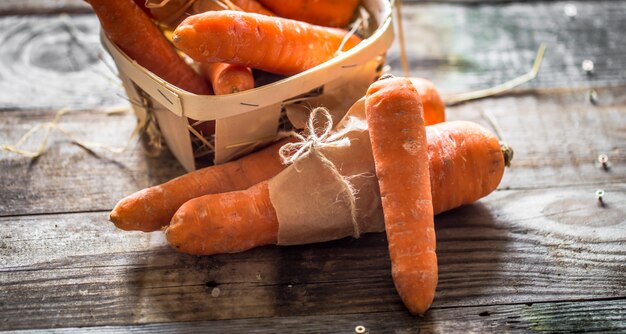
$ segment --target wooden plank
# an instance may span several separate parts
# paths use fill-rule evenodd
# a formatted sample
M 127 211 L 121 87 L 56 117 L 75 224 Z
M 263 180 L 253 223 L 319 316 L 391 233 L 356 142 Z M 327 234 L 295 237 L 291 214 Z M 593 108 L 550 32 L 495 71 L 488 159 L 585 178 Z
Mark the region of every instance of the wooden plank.
M 514 78 L 529 71 L 540 44 L 545 41 L 548 49 L 538 78 L 524 87 L 585 87 L 623 84 L 626 80 L 626 65 L 625 49 L 626 37 L 618 32 L 626 31 L 626 6 L 625 2 L 603 1 L 576 1 L 577 15 L 573 19 L 564 14 L 564 7 L 569 2 L 512 2 L 499 5 L 490 5 L 416 4 L 403 6 L 403 11 L 405 38 L 412 75 L 430 78 L 445 93 L 462 92 L 490 87 Z M 390 49 L 388 61 L 396 73 L 401 74 L 398 47 Z M 594 75 L 588 75 L 581 69 L 581 64 L 587 58 L 595 63 Z
M 42 333 L 59 334 L 82 333 L 86 332 L 102 334 L 125 333 L 175 333 L 179 334 L 196 333 L 272 333 L 283 332 L 286 328 L 301 333 L 354 333 L 357 326 L 363 326 L 370 333 L 431 333 L 516 332 L 525 331 L 550 333 L 583 331 L 588 332 L 620 333 L 626 330 L 626 300 L 620 299 L 579 302 L 542 303 L 439 309 L 432 309 L 423 318 L 416 318 L 403 311 L 379 312 L 339 315 L 261 318 L 213 321 L 165 323 L 141 325 L 92 327 L 10 331 L 16 334 L 38 334 Z
M 3 46 L 0 50 L 0 62 L 5 65 L 0 68 L 0 110 L 40 108 L 94 108 L 123 105 L 127 103 L 124 98 L 125 94 L 116 73 L 113 62 L 103 49 L 99 37 L 99 23 L 94 15 L 62 16 L 16 16 L 0 17 L 0 42 Z
M 492 115 L 502 130 L 506 141 L 513 146 L 516 152 L 512 167 L 506 171 L 500 189 L 523 189 L 560 186 L 594 184 L 599 186 L 626 181 L 626 139 L 624 135 L 626 127 L 626 88 L 598 89 L 598 105 L 589 104 L 585 90 L 538 92 L 486 100 L 448 108 L 449 119 L 456 120 L 461 119 L 472 120 L 491 128 L 485 115 Z M 100 150 L 95 154 L 89 154 L 82 149 L 69 143 L 67 139 L 56 133 L 52 138 L 47 152 L 36 161 L 0 151 L 0 167 L 4 172 L 0 178 L 0 216 L 26 214 L 110 210 L 118 200 L 137 190 L 169 179 L 184 172 L 169 154 L 158 158 L 150 158 L 136 144 L 129 152 L 119 155 Z M 80 139 L 117 146 L 123 145 L 135 125 L 132 115 L 106 116 L 93 110 L 66 115 L 60 125 Z M 13 111 L 0 113 L 0 143 L 13 143 L 34 126 L 49 121 L 53 118 L 54 111 Z M 600 153 L 609 155 L 611 169 L 604 171 L 596 162 Z M 36 148 L 38 141 L 34 140 L 27 147 Z M 60 204 L 58 198 L 65 199 Z
M 4 0 L 0 2 L 0 15 L 22 15 L 43 14 L 66 13 L 87 13 L 91 12 L 89 5 L 82 0 Z
M 139 189 L 154 184 L 163 182 L 183 173 L 183 169 L 167 150 L 161 156 L 150 157 L 135 140 L 125 153 L 116 154 L 101 150 L 91 153 L 73 144 L 58 131 L 54 129 L 45 153 L 35 160 L 4 151 L 0 151 L 0 190 L 0 215 L 29 214 L 105 210 L 111 209 L 119 199 Z M 108 115 L 101 111 L 90 110 L 67 114 L 60 120 L 59 127 L 71 133 L 77 138 L 84 141 L 102 143 L 112 147 L 122 147 L 130 136 L 136 123 L 135 118 L 131 113 Z M 57 111 L 10 111 L 0 113 L 1 124 L 0 143 L 14 143 L 33 127 L 51 121 Z M 25 147 L 34 151 L 43 138 L 45 130 L 41 130 Z
M 197 257 L 178 254 L 166 247 L 161 232 L 149 234 L 119 231 L 106 221 L 106 212 L 0 218 L 0 329 L 18 329 L 135 324 L 146 323 L 256 318 L 291 316 L 356 314 L 374 312 L 405 312 L 393 286 L 384 234 L 369 234 L 358 240 L 346 239 L 333 242 L 293 247 L 266 246 L 239 254 Z M 454 307 L 625 298 L 626 276 L 626 184 L 606 187 L 605 207 L 599 207 L 594 196 L 595 188 L 585 187 L 497 192 L 478 203 L 436 217 L 440 274 L 434 309 Z
M 489 87 L 521 75 L 529 70 L 540 42 L 547 42 L 548 50 L 539 78 L 525 87 L 578 87 L 617 85 L 626 83 L 626 59 L 623 46 L 626 42 L 626 36 L 617 32 L 626 31 L 626 4 L 618 1 L 575 2 L 579 12 L 574 20 L 563 15 L 564 2 L 518 3 L 482 6 L 434 3 L 407 3 L 404 7 L 404 20 L 408 53 L 413 75 L 426 77 L 434 81 L 444 94 L 466 91 Z M 0 109 L 15 108 L 25 109 L 67 107 L 86 108 L 123 103 L 121 90 L 107 78 L 112 74 L 99 58 L 103 53 L 98 37 L 98 21 L 94 15 L 45 16 L 0 16 L 0 41 L 4 47 L 0 50 L 0 59 L 5 65 L 0 70 L 0 89 L 7 93 L 0 96 Z M 393 73 L 401 75 L 398 46 L 394 45 L 387 54 Z M 595 61 L 595 73 L 589 76 L 580 68 L 584 58 Z M 103 56 L 109 64 L 110 58 Z

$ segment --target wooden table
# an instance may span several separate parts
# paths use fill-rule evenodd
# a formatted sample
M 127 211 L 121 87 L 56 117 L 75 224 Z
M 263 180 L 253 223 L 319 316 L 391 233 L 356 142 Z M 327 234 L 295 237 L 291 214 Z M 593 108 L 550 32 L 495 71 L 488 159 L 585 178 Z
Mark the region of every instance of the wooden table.
M 517 154 L 497 191 L 475 204 L 436 216 L 440 276 L 435 303 L 423 319 L 409 316 L 392 286 L 385 234 L 298 247 L 263 247 L 239 254 L 199 257 L 176 254 L 165 244 L 161 233 L 122 232 L 107 221 L 107 215 L 119 198 L 184 173 L 170 154 L 150 158 L 137 143 L 120 155 L 101 150 L 86 151 L 55 130 L 43 155 L 36 160 L 0 151 L 0 330 L 27 330 L 38 334 L 53 329 L 60 333 L 153 331 L 165 333 L 210 332 L 246 332 L 353 333 L 359 324 L 371 332 L 491 332 L 626 331 L 626 47 L 626 1 L 531 1 L 455 1 L 405 2 L 403 12 L 412 75 L 431 78 L 445 95 L 493 86 L 527 72 L 542 41 L 549 47 L 538 78 L 505 95 L 449 107 L 448 118 L 471 120 L 489 127 L 494 119 Z M 80 139 L 121 147 L 136 124 L 131 113 L 106 115 L 102 109 L 126 105 L 122 91 L 99 44 L 97 19 L 80 0 L 5 0 L 0 3 L 0 143 L 14 143 L 32 127 L 51 121 L 59 107 L 79 110 L 65 115 L 58 125 Z M 396 45 L 387 54 L 394 73 L 401 73 Z M 592 73 L 585 73 L 580 64 L 588 58 L 596 64 Z M 601 153 L 610 158 L 607 171 L 596 160 Z M 603 207 L 596 198 L 597 189 L 605 190 Z M 25 148 L 36 149 L 41 132 Z M 589 98 L 592 88 L 598 96 L 594 103 Z

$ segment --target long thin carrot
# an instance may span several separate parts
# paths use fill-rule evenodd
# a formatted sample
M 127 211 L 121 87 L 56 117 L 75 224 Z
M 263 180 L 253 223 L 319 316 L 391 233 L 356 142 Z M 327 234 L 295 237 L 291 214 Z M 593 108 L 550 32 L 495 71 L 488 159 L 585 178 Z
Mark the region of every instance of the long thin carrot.
M 277 243 L 278 221 L 273 205 L 268 205 L 269 195 L 267 189 L 267 182 L 263 181 L 246 190 L 207 195 L 189 200 L 178 209 L 166 231 L 167 240 L 171 246 L 184 253 L 203 255 L 240 252 L 255 247 Z M 498 137 L 472 122 L 456 121 L 427 126 L 429 163 L 432 188 L 433 207 L 436 214 L 473 202 L 491 193 L 498 185 L 503 175 L 505 163 L 509 158 L 509 151 L 501 149 Z
M 192 16 L 184 20 L 173 33 L 173 42 L 177 47 L 194 59 L 200 62 L 224 62 L 242 65 L 278 74 L 291 75 L 307 70 L 332 58 L 340 48 L 341 44 L 348 32 L 340 29 L 317 26 L 298 21 L 249 13 L 225 10 L 226 11 L 212 11 Z M 341 50 L 345 51 L 357 45 L 361 40 L 356 35 L 350 35 Z
M 292 0 L 288 1 L 278 0 L 260 0 L 260 2 L 279 16 L 302 21 L 318 25 L 343 28 L 347 26 L 360 0 Z
M 438 276 L 433 206 L 428 162 L 428 149 L 421 100 L 416 90 L 407 78 L 390 78 L 375 82 L 369 87 L 365 102 L 365 108 L 377 175 L 379 183 L 394 284 L 402 300 L 412 314 L 422 314 L 427 311 L 433 301 Z
M 133 60 L 165 81 L 191 93 L 202 95 L 213 94 L 207 82 L 184 61 L 144 11 L 145 7 L 139 7 L 134 0 L 84 0 L 91 5 L 98 17 L 107 36 Z M 194 128 L 205 136 L 209 136 L 215 132 L 215 121 L 207 121 L 194 126 Z M 195 124 L 194 120 L 189 119 L 189 124 Z
M 277 151 L 285 141 L 281 141 L 259 152 L 242 158 L 238 161 L 229 163 L 219 166 L 212 166 L 192 172 L 163 184 L 144 189 L 121 200 L 112 212 L 110 218 L 119 228 L 127 230 L 155 231 L 168 224 L 179 207 L 188 200 L 199 196 L 245 189 L 282 171 L 285 167 L 280 161 Z M 449 163 L 443 164 L 465 148 L 460 144 L 458 150 L 451 146 L 441 145 L 441 147 L 430 147 L 431 157 L 431 164 L 439 164 L 438 170 L 457 167 Z M 474 201 L 494 190 L 497 184 L 488 183 L 480 188 L 472 188 L 473 192 L 452 197 L 458 202 L 441 201 L 451 205 L 445 206 L 439 212 Z M 455 132 L 457 128 L 453 125 L 449 128 L 440 126 L 436 129 L 443 129 L 438 132 L 433 128 L 429 135 L 441 137 L 434 142 L 440 141 L 444 143 L 451 140 L 444 134 Z M 462 183 L 462 179 L 448 177 L 439 181 L 443 194 Z M 438 111 L 427 104 L 424 108 L 426 124 L 430 125 L 439 117 L 431 117 L 430 114 Z M 477 133 L 462 142 L 468 142 L 476 138 L 479 142 L 483 137 L 480 130 L 473 131 Z M 236 170 L 246 174 L 254 171 L 256 167 L 262 172 L 253 176 L 237 175 Z M 426 90 L 425 94 L 437 94 L 436 90 Z M 484 164 L 484 159 L 479 159 L 475 164 Z M 235 185 L 230 181 L 223 181 L 235 179 Z M 423 100 L 432 98 L 424 95 Z M 477 156 L 481 157 L 485 154 L 481 152 Z M 239 166 L 247 166 L 243 170 Z M 463 134 L 457 134 L 461 139 Z M 476 170 L 483 171 L 482 167 Z M 476 193 L 480 197 L 474 197 Z
M 439 123 L 445 121 L 445 104 L 433 83 L 427 79 L 421 78 L 413 77 L 409 78 L 416 89 L 421 99 L 424 111 L 424 120 L 426 125 Z M 430 112 L 426 112 L 427 109 Z
M 284 168 L 278 156 L 278 151 L 281 146 L 294 139 L 288 138 L 277 142 L 264 149 L 237 160 L 220 165 L 205 168 L 184 175 L 157 186 L 141 190 L 119 201 L 108 217 L 118 228 L 126 230 L 155 231 L 168 223 L 178 208 L 187 201 L 193 198 L 208 194 L 245 189 L 257 183 L 268 179 L 277 174 Z
M 138 7 L 133 0 L 84 0 L 91 5 L 98 17 L 107 36 L 132 59 L 164 80 L 182 89 L 195 94 L 210 94 L 210 89 L 206 82 L 180 57 L 172 46 L 153 23 L 143 10 Z

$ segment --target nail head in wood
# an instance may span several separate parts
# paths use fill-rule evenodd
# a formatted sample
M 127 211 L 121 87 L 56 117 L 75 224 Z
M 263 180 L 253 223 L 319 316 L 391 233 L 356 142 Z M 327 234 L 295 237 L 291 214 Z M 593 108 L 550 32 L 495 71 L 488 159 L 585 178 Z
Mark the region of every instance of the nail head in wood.
M 568 3 L 569 4 L 565 4 L 563 8 L 564 12 L 565 15 L 570 18 L 574 18 L 577 14 L 577 8 L 574 4 Z
M 359 325 L 355 327 L 355 333 L 359 334 L 363 334 L 367 332 L 366 328 L 364 327 L 365 326 Z
M 609 169 L 609 159 L 607 155 L 605 154 L 600 154 L 598 157 L 598 162 L 599 162 L 601 166 L 605 171 Z
M 595 66 L 593 61 L 588 59 L 584 60 L 583 61 L 581 67 L 587 74 L 592 74 Z

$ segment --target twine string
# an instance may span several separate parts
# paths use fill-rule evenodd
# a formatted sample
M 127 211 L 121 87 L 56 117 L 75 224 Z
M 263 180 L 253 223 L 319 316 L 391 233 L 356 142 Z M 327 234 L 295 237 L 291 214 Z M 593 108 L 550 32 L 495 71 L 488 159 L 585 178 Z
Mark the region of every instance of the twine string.
M 350 130 L 348 127 L 336 132 L 332 133 L 333 123 L 332 118 L 328 110 L 322 107 L 313 109 L 307 123 L 307 127 L 308 137 L 294 132 L 293 134 L 299 141 L 283 145 L 279 151 L 282 162 L 287 165 L 295 163 L 298 160 L 311 155 L 319 159 L 324 167 L 329 171 L 337 182 L 342 185 L 344 197 L 350 208 L 351 217 L 353 228 L 353 235 L 355 239 L 360 237 L 360 228 L 357 222 L 356 195 L 357 191 L 347 178 L 341 175 L 334 163 L 327 158 L 320 150 L 327 147 L 345 147 L 350 146 L 350 139 L 343 136 Z M 320 134 L 316 132 L 315 121 L 318 117 L 320 115 L 324 118 L 325 124 Z

